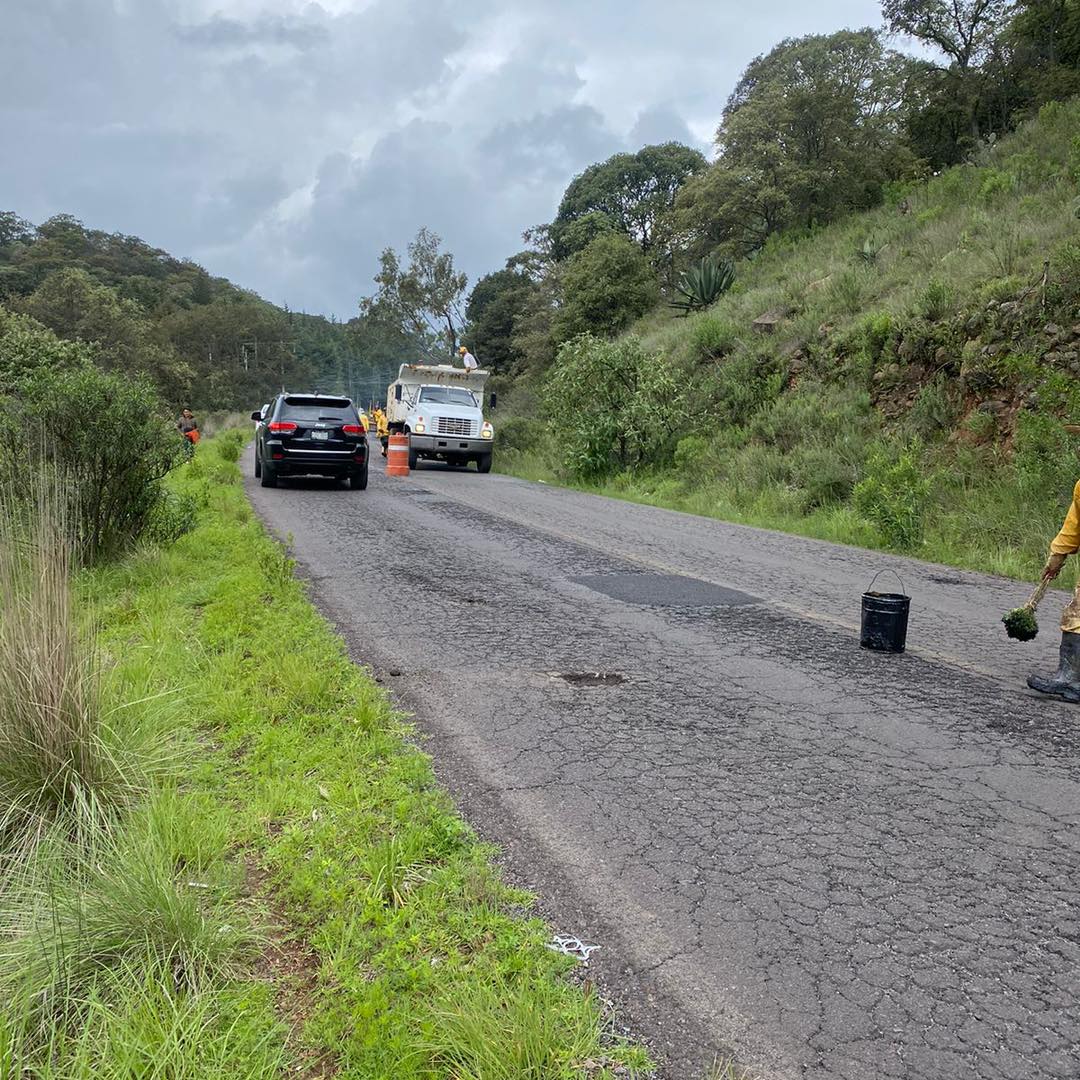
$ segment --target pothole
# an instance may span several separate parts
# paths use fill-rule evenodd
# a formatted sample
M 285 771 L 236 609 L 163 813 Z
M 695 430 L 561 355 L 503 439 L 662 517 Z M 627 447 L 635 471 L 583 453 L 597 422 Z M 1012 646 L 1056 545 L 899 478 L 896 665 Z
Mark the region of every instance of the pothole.
M 617 672 L 560 672 L 555 675 L 572 686 L 608 686 L 617 685 L 627 682 L 627 676 Z

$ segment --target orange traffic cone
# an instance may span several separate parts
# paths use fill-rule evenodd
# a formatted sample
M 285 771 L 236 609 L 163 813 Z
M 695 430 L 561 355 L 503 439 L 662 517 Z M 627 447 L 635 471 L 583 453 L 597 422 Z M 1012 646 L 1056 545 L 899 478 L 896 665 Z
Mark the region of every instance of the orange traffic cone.
M 386 471 L 387 476 L 409 476 L 409 437 L 402 433 L 393 433 L 389 436 Z

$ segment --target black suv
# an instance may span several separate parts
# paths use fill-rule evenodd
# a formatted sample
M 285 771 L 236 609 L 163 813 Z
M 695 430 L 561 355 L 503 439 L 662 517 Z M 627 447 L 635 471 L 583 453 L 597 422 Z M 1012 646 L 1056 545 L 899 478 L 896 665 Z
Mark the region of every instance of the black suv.
M 264 487 L 276 487 L 279 477 L 305 475 L 329 476 L 347 479 L 353 489 L 364 490 L 368 482 L 368 445 L 366 431 L 355 406 L 350 399 L 319 394 L 286 394 L 278 395 L 266 410 L 253 412 L 250 417 L 256 421 L 255 475 Z

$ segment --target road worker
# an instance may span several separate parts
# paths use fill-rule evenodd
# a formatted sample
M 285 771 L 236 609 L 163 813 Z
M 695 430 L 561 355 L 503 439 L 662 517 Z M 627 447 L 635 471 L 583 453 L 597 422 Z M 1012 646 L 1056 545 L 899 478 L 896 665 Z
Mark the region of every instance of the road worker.
M 184 408 L 181 412 L 180 416 L 176 424 L 176 428 L 187 441 L 193 445 L 199 441 L 200 437 L 200 433 L 198 425 L 191 408 Z
M 382 456 L 387 456 L 387 450 L 389 433 L 388 422 L 385 412 L 380 407 L 376 407 L 372 413 L 376 423 L 376 432 L 382 447 Z
M 1064 608 L 1061 620 L 1062 637 L 1059 654 L 1059 668 L 1053 675 L 1031 675 L 1027 684 L 1037 691 L 1080 703 L 1080 581 L 1072 599 Z M 1042 575 L 1043 580 L 1049 582 L 1059 575 L 1068 556 L 1080 551 L 1080 481 L 1074 487 L 1072 502 L 1060 531 L 1051 544 L 1049 556 Z
M 477 360 L 469 351 L 465 345 L 461 345 L 458 350 L 464 366 L 466 370 L 470 372 L 476 370 L 479 366 Z

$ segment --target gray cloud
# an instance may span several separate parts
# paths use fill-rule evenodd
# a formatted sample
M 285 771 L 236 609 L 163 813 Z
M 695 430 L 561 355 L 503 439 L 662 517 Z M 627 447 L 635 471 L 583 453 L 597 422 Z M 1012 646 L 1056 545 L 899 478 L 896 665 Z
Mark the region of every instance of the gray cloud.
M 784 36 L 877 22 L 876 0 L 831 0 L 812 7 L 795 0 L 775 0 L 758 8 L 673 0 L 662 7 L 619 0 L 469 0 L 186 0 L 7 0 L 0 44 L 0 138 L 8 151 L 0 177 L 0 205 L 36 220 L 65 210 L 98 227 L 134 233 L 291 306 L 349 316 L 370 282 L 382 246 L 403 247 L 422 223 L 439 232 L 472 278 L 497 266 L 518 247 L 522 229 L 550 218 L 569 179 L 595 160 L 647 143 L 678 139 L 706 148 L 727 97 L 745 63 Z

